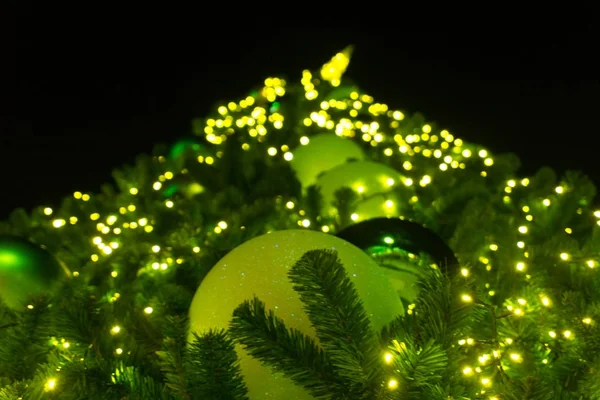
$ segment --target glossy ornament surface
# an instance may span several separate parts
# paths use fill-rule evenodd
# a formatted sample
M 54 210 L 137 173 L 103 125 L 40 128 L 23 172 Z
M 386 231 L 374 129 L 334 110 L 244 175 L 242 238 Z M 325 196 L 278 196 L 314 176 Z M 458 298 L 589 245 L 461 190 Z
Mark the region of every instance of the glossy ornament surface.
M 290 163 L 291 167 L 294 171 L 303 188 L 305 188 L 316 183 L 319 175 L 333 168 L 346 163 L 350 160 L 365 160 L 365 155 L 362 149 L 353 140 L 341 137 L 332 132 L 314 135 L 308 138 L 308 144 L 304 145 L 299 145 L 293 152 L 293 158 Z
M 399 183 L 402 176 L 394 169 L 384 164 L 370 161 L 358 161 L 340 165 L 330 170 L 319 177 L 317 183 L 323 197 L 323 204 L 328 214 L 335 198 L 334 193 L 338 190 L 344 187 L 348 187 L 352 189 L 360 195 L 366 198 L 373 195 L 388 192 L 390 188 Z
M 390 322 L 404 311 L 398 295 L 387 278 L 385 273 L 365 252 L 353 245 L 332 235 L 306 230 L 285 230 L 259 236 L 237 247 L 217 263 L 204 279 L 197 291 L 190 309 L 190 331 L 201 334 L 212 328 L 228 328 L 234 310 L 243 302 L 257 296 L 270 309 L 274 310 L 276 316 L 283 319 L 288 329 L 295 328 L 317 340 L 315 331 L 303 308 L 299 295 L 294 291 L 288 276 L 289 269 L 309 250 L 327 249 L 336 251 L 357 291 L 371 320 L 372 327 L 377 331 Z M 295 385 L 291 380 L 279 373 L 275 373 L 250 356 L 238 345 L 236 350 L 240 359 L 240 365 L 251 399 L 313 399 L 304 389 Z
M 41 294 L 46 291 L 51 289 L 53 285 L 61 279 L 70 275 L 68 269 L 46 250 L 37 245 L 19 237 L 2 235 L 0 239 L 0 296 L 6 305 L 14 309 L 24 306 L 29 297 Z
M 419 278 L 422 266 L 418 264 L 412 255 L 417 256 L 422 253 L 428 255 L 436 264 L 442 273 L 455 274 L 459 272 L 460 264 L 451 248 L 434 232 L 418 223 L 396 218 L 374 218 L 351 225 L 339 232 L 336 236 L 345 240 L 364 250 L 369 255 L 376 260 L 380 260 L 379 264 L 388 276 L 394 287 L 403 298 L 411 303 L 419 295 L 415 285 Z M 395 252 L 397 258 L 392 256 Z
M 364 199 L 357 203 L 355 212 L 357 215 L 357 222 L 368 220 L 380 217 L 399 217 L 401 207 L 396 201 L 392 200 L 392 196 L 384 194 L 375 194 Z

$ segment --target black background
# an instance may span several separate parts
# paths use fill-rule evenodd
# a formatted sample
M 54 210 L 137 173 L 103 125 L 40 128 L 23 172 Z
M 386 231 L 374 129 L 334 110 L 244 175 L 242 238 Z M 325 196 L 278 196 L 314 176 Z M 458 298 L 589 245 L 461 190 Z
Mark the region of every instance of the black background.
M 14 35 L 14 52 L 6 53 L 14 63 L 15 91 L 5 109 L 0 140 L 1 187 L 0 218 L 5 218 L 13 208 L 53 205 L 76 190 L 93 192 L 111 178 L 111 169 L 133 161 L 137 154 L 150 151 L 156 142 L 171 142 L 190 134 L 190 119 L 207 115 L 219 101 L 239 100 L 269 76 L 283 75 L 298 81 L 303 69 L 317 69 L 335 53 L 351 43 L 357 45 L 347 74 L 378 101 L 410 113 L 417 111 L 463 140 L 484 144 L 491 152 L 515 152 L 523 161 L 522 175 L 529 175 L 545 164 L 560 172 L 569 169 L 583 170 L 599 184 L 600 82 L 598 71 L 596 30 L 594 24 L 578 23 L 575 27 L 558 29 L 552 24 L 519 32 L 509 29 L 490 31 L 466 31 L 464 35 L 453 35 L 447 30 L 389 29 L 379 28 L 368 31 L 292 27 L 267 30 L 260 34 L 213 28 L 176 30 L 156 24 L 124 30 L 107 23 L 96 29 L 50 29 Z

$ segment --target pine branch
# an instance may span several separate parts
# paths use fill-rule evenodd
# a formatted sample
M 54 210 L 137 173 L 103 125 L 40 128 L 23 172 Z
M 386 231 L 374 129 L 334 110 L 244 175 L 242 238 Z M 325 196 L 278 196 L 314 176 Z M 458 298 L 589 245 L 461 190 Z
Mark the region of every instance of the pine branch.
M 346 388 L 342 379 L 336 373 L 331 361 L 323 351 L 312 339 L 295 329 L 288 330 L 283 321 L 275 316 L 272 310 L 266 311 L 264 303 L 256 297 L 252 300 L 243 302 L 234 312 L 234 316 L 230 326 L 230 332 L 235 341 L 243 345 L 250 355 L 282 372 L 297 384 L 304 387 L 316 398 L 330 398 L 331 393 L 338 393 L 343 399 Z
M 460 395 L 453 392 L 456 391 L 457 393 L 460 389 L 452 391 L 452 389 L 443 388 L 440 384 L 435 386 L 425 388 L 416 395 L 419 397 L 414 397 L 415 400 L 427 399 L 428 400 L 472 400 L 472 398 L 464 396 L 463 391 L 460 391 Z
M 316 250 L 307 252 L 291 269 L 289 275 L 295 289 L 299 294 L 308 315 L 316 330 L 321 345 L 337 370 L 350 383 L 348 391 L 352 397 L 352 390 L 356 390 L 355 394 L 369 392 L 373 394 L 381 392 L 382 373 L 381 352 L 376 337 L 371 328 L 370 321 L 353 283 L 349 278 L 335 251 Z
M 382 347 L 389 347 L 393 339 L 394 340 L 402 341 L 408 337 L 412 337 L 415 325 L 415 318 L 407 315 L 398 315 L 395 319 L 385 326 L 382 329 L 379 333 L 379 342 Z
M 44 399 L 78 400 L 84 398 L 92 400 L 101 400 L 105 398 L 114 398 L 111 393 L 120 393 L 121 397 L 127 392 L 127 388 L 122 385 L 111 385 L 111 378 L 114 379 L 115 365 L 106 360 L 99 360 L 94 357 L 74 357 L 70 355 L 64 355 L 54 350 L 49 356 L 47 362 L 38 366 L 35 377 L 31 381 L 24 398 L 39 400 Z M 51 380 L 55 385 L 49 390 L 48 385 Z
M 195 340 L 191 343 L 187 358 L 186 376 L 191 385 L 194 397 L 210 400 L 248 400 L 247 391 L 239 365 L 233 342 L 223 330 L 211 331 L 202 336 L 194 335 Z
M 460 301 L 460 287 L 450 279 L 431 269 L 426 278 L 417 281 L 420 295 L 416 307 L 418 314 L 418 329 L 424 343 L 430 339 L 434 339 L 439 344 L 445 347 L 450 345 L 459 333 L 476 321 L 480 321 L 484 317 L 484 312 L 476 309 L 472 304 Z
M 3 329 L 2 342 L 0 349 L 0 376 L 10 377 L 12 379 L 29 379 L 33 377 L 37 365 L 44 362 L 50 350 L 48 343 L 53 320 L 48 298 L 40 297 L 31 301 L 32 308 L 28 308 L 16 314 L 17 321 L 10 327 Z
M 405 380 L 414 388 L 421 388 L 427 386 L 432 386 L 440 383 L 444 372 L 448 366 L 448 358 L 446 352 L 438 345 L 433 340 L 429 340 L 425 345 L 417 349 L 413 343 L 407 342 L 396 351 L 396 364 L 398 369 L 402 374 Z
M 0 388 L 0 400 L 9 400 L 22 399 L 25 394 L 30 383 L 29 381 L 15 381 L 11 384 Z
M 551 385 L 546 385 L 538 379 L 531 376 L 528 376 L 521 382 L 515 384 L 511 384 L 511 387 L 502 386 L 503 398 L 507 400 L 540 400 L 555 399 L 572 398 L 570 397 L 562 397 L 560 393 L 557 393 Z
M 581 391 L 589 394 L 591 400 L 600 400 L 600 357 L 596 357 L 596 359 L 591 362 L 587 371 L 586 376 L 581 384 Z
M 166 390 L 165 386 L 157 382 L 149 376 L 145 376 L 140 370 L 130 366 L 121 366 L 113 376 L 114 387 L 117 388 L 121 387 L 128 392 L 126 396 L 127 400 L 170 400 L 172 398 Z M 116 392 L 115 390 L 111 390 L 112 392 Z
M 332 205 L 326 204 L 324 205 L 327 210 L 332 206 L 337 209 L 338 217 L 338 230 L 340 230 L 352 223 L 351 215 L 354 211 L 356 207 L 356 203 L 358 199 L 358 195 L 351 188 L 345 187 L 334 192 L 334 200 Z
M 324 205 L 323 202 L 323 197 L 317 185 L 312 185 L 307 188 L 307 192 L 305 198 L 305 204 L 306 214 L 309 219 L 316 221 L 320 215 Z
M 182 399 L 187 400 L 192 400 L 191 395 L 187 392 L 183 360 L 183 350 L 179 348 L 178 343 L 171 338 L 165 338 L 163 345 L 164 350 L 156 353 L 160 360 L 161 370 L 165 373 L 166 386 Z
M 57 307 L 55 307 L 55 323 L 57 334 L 71 342 L 78 343 L 85 345 L 90 345 L 94 355 L 102 360 L 107 354 L 112 354 L 112 346 L 104 335 L 98 335 L 98 332 L 107 331 L 110 329 L 107 319 L 109 311 L 104 303 L 94 295 L 91 287 L 85 286 L 81 283 L 73 283 L 73 286 L 64 285 L 64 296 L 57 300 Z

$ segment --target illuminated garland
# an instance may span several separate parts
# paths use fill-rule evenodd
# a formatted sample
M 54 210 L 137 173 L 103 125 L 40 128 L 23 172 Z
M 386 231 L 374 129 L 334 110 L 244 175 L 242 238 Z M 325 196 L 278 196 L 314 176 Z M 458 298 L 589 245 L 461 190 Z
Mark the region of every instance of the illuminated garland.
M 403 126 L 404 114 L 374 100 L 371 96 L 352 89 L 345 92 L 340 82 L 350 60 L 351 48 L 333 57 L 320 71 L 320 79 L 308 71 L 303 71 L 300 86 L 290 85 L 282 78 L 266 78 L 263 89 L 235 102 L 230 102 L 217 108 L 218 116 L 204 120 L 196 120 L 194 124 L 195 133 L 202 136 L 212 145 L 213 156 L 197 155 L 198 163 L 218 166 L 224 152 L 222 145 L 233 135 L 247 135 L 241 149 L 248 151 L 254 146 L 265 147 L 265 156 L 292 161 L 296 145 L 308 145 L 311 136 L 292 125 L 287 144 L 275 146 L 269 144 L 270 135 L 280 135 L 288 123 L 278 101 L 289 92 L 297 96 L 299 90 L 304 92 L 304 99 L 313 109 L 300 119 L 307 132 L 314 127 L 369 145 L 374 155 L 383 158 L 401 157 L 403 172 L 402 181 L 388 180 L 390 189 L 402 184 L 407 190 L 417 185 L 424 188 L 433 185 L 452 170 L 475 170 L 483 180 L 492 175 L 495 158 L 487 149 L 464 142 L 446 130 L 438 130 L 433 123 L 422 123 L 417 134 Z M 136 198 L 147 194 L 132 186 L 128 194 L 118 198 L 122 203 L 110 212 L 93 212 L 86 217 L 96 231 L 91 235 L 94 250 L 89 256 L 92 263 L 119 251 L 124 241 L 153 232 L 153 218 L 137 213 Z M 472 363 L 459 367 L 467 379 L 474 377 L 480 381 L 482 395 L 492 387 L 494 373 L 510 369 L 510 365 L 521 363 L 523 359 L 514 338 L 503 336 L 497 345 L 482 345 L 476 338 L 466 337 L 458 342 L 472 358 Z M 525 280 L 530 279 L 528 260 L 530 256 L 527 240 L 535 220 L 561 196 L 568 194 L 571 188 L 564 182 L 546 196 L 530 204 L 519 205 L 522 211 L 518 232 L 520 239 L 515 245 L 521 251 L 510 267 L 522 274 Z M 157 243 L 152 246 L 146 265 L 139 273 L 158 274 L 184 262 L 185 257 L 202 252 L 202 243 L 192 243 L 187 255 L 175 254 Z M 541 292 L 527 298 L 519 297 L 506 302 L 506 315 L 517 316 L 551 307 L 556 300 Z M 295 199 L 273 199 L 275 209 L 288 212 L 300 227 L 309 228 L 318 222 L 308 218 Z M 558 262 L 595 269 L 600 261 L 597 253 L 581 258 L 557 247 L 555 257 Z M 492 272 L 494 254 L 503 250 L 496 242 L 490 242 L 486 253 L 479 255 L 480 265 L 466 266 L 460 271 L 465 278 L 470 276 L 474 267 Z M 501 201 L 511 205 L 514 193 L 523 193 L 531 183 L 529 178 L 515 179 L 507 180 Z M 49 218 L 48 223 L 57 229 L 82 223 L 82 218 L 75 216 L 55 216 L 55 211 L 48 207 L 40 210 Z M 152 186 L 152 190 L 159 193 L 167 190 L 169 181 L 187 172 L 164 169 Z M 547 332 L 549 339 L 575 340 L 578 327 L 565 327 Z M 228 221 L 224 219 L 213 226 L 213 232 L 216 236 L 228 229 Z M 324 98 L 320 91 L 323 84 L 328 93 L 334 88 L 341 91 L 336 98 Z M 74 199 L 83 202 L 94 201 L 91 194 L 74 192 Z M 468 292 L 461 298 L 466 302 L 477 302 L 486 307 L 485 299 L 476 299 Z M 592 327 L 597 322 L 583 314 L 579 319 L 584 326 Z M 117 303 L 120 295 L 116 286 L 106 297 Z M 176 200 L 164 199 L 164 208 L 177 210 Z M 110 333 L 116 337 L 124 333 L 116 322 Z M 57 338 L 52 344 L 68 349 L 71 344 Z M 493 287 L 481 281 L 489 297 L 496 295 Z M 325 224 L 319 227 L 324 232 L 335 232 L 335 225 Z M 600 227 L 600 209 L 589 214 Z M 168 164 L 165 156 L 153 158 L 158 165 Z M 115 355 L 120 355 L 125 351 L 116 339 Z M 148 316 L 156 310 L 149 303 L 143 310 Z M 394 355 L 389 351 L 383 358 L 388 363 L 393 363 Z M 403 343 L 393 342 L 396 352 L 403 352 Z M 354 188 L 358 194 L 364 194 L 365 188 L 358 183 Z M 45 385 L 51 391 L 56 384 L 54 377 Z M 390 389 L 397 387 L 398 381 L 392 378 L 388 383 Z M 116 268 L 110 273 L 113 279 L 120 275 Z M 565 225 L 564 232 L 572 235 L 573 229 Z M 411 198 L 411 205 L 420 202 L 416 195 Z M 352 220 L 359 221 L 361 216 L 353 213 Z M 74 278 L 79 276 L 79 271 L 73 271 Z

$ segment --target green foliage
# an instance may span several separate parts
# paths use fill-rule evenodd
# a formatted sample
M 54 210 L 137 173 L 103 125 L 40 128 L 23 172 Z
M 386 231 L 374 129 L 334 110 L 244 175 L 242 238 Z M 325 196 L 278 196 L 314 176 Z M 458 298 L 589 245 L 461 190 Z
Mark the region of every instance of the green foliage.
M 380 353 L 375 335 L 370 328 L 370 321 L 353 283 L 349 279 L 344 268 L 335 251 L 317 251 L 309 251 L 291 268 L 289 276 L 294 288 L 299 294 L 308 315 L 316 330 L 319 342 L 334 367 L 346 382 L 346 393 L 351 398 L 368 398 L 381 396 L 381 371 Z
M 195 335 L 188 351 L 188 360 L 186 372 L 186 377 L 191 381 L 190 390 L 194 398 L 200 398 L 226 400 L 238 400 L 248 399 L 247 392 L 238 363 L 233 343 L 224 330 L 211 331 L 201 337 Z
M 43 363 L 50 351 L 48 340 L 52 333 L 52 312 L 48 297 L 42 297 L 31 300 L 31 309 L 26 313 L 17 313 L 12 321 L 4 325 L 1 329 L 2 344 L 0 348 L 0 376 L 15 380 L 22 380 L 31 379 L 34 375 L 38 364 Z
M 323 97 L 309 101 L 302 84 L 285 86 L 286 96 L 273 102 L 259 91 L 207 119 L 195 119 L 193 129 L 202 145 L 175 152 L 157 146 L 152 156 L 140 155 L 133 164 L 114 171 L 114 183 L 104 185 L 99 193 L 69 195 L 48 214 L 42 206 L 28 213 L 18 208 L 0 226 L 0 233 L 22 237 L 43 245 L 74 272 L 73 278 L 59 283 L 51 294 L 27 300 L 30 306 L 11 311 L 0 301 L 0 400 L 27 399 L 105 400 L 110 399 L 246 399 L 247 395 L 234 350 L 233 343 L 242 343 L 252 355 L 285 373 L 319 399 L 486 399 L 493 394 L 502 399 L 600 399 L 600 225 L 592 213 L 596 187 L 580 173 L 568 172 L 562 178 L 546 167 L 527 179 L 517 177 L 518 161 L 513 155 L 492 155 L 477 145 L 462 144 L 418 114 L 397 118 L 360 94 L 346 82 L 336 89 L 312 79 Z M 248 300 L 236 309 L 229 331 L 209 331 L 188 343 L 187 313 L 194 294 L 204 277 L 224 255 L 247 240 L 273 230 L 298 229 L 300 220 L 309 219 L 311 230 L 327 226 L 333 233 L 353 223 L 351 216 L 361 198 L 348 187 L 335 193 L 332 215 L 316 187 L 302 189 L 283 154 L 297 145 L 301 136 L 342 129 L 355 138 L 370 158 L 402 171 L 403 181 L 387 192 L 405 218 L 428 227 L 449 244 L 461 263 L 461 274 L 444 275 L 438 270 L 422 268 L 417 301 L 381 332 L 371 332 L 364 309 L 341 264 L 331 252 L 309 252 L 292 268 L 290 276 L 318 333 L 319 343 L 286 325 L 258 299 Z M 363 106 L 349 128 L 349 113 L 359 96 Z M 360 135 L 376 126 L 384 138 Z M 482 395 L 482 379 L 490 377 L 494 384 Z M 387 350 L 393 356 L 386 364 L 381 354 Z M 54 228 L 53 220 L 64 220 L 64 227 Z M 432 178 L 431 185 L 419 181 L 424 175 Z M 276 156 L 266 156 L 271 146 L 278 151 Z M 278 128 L 272 127 L 274 120 L 286 122 Z M 425 140 L 425 123 L 432 132 Z M 416 262 L 428 266 L 422 256 Z
M 448 359 L 447 355 L 440 346 L 435 344 L 434 340 L 429 340 L 422 346 L 417 346 L 409 341 L 404 343 L 403 351 L 399 352 L 395 360 L 395 367 L 402 371 L 403 376 L 414 392 L 409 392 L 409 396 L 420 396 L 422 393 L 421 388 L 426 387 L 430 387 L 440 382 L 448 365 Z
M 234 316 L 229 331 L 238 343 L 242 344 L 247 351 L 253 356 L 283 372 L 296 383 L 306 388 L 314 396 L 318 398 L 332 393 L 343 393 L 344 388 L 342 380 L 333 371 L 333 364 L 320 348 L 316 345 L 312 339 L 295 329 L 288 330 L 283 321 L 275 316 L 273 310 L 266 310 L 265 304 L 255 297 L 252 301 L 244 301 L 234 312 Z
M 320 192 L 316 185 L 312 185 L 307 188 L 307 192 L 305 198 L 305 207 L 307 211 L 307 217 L 313 220 L 317 220 L 321 216 L 322 210 L 324 206 L 323 202 L 323 197 Z
M 351 218 L 351 214 L 354 212 L 358 198 L 357 194 L 350 188 L 346 187 L 339 189 L 334 192 L 334 203 L 331 205 L 337 209 L 338 216 L 337 223 L 338 230 L 340 230 L 347 226 L 352 222 Z

